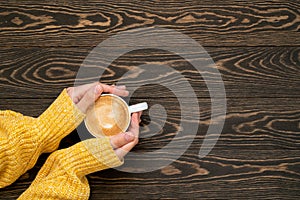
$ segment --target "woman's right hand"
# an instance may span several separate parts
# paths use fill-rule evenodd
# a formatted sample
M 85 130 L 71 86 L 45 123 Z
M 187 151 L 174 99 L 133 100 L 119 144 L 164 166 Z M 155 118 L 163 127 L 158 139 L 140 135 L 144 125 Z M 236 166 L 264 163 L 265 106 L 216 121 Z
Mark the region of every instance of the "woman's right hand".
M 123 160 L 124 156 L 138 143 L 139 135 L 139 127 L 140 119 L 142 112 L 141 110 L 140 112 L 134 113 L 132 114 L 131 123 L 131 124 L 127 132 L 121 133 L 110 137 L 110 142 L 116 154 L 119 158 L 121 160 Z

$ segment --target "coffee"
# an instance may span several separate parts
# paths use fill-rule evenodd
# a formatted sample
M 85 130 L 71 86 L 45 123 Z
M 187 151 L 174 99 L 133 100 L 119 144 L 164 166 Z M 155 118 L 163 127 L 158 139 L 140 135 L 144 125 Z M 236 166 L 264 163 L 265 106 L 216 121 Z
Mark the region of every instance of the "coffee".
M 130 120 L 130 115 L 127 104 L 123 100 L 116 96 L 112 95 L 103 95 L 95 102 L 94 106 L 88 109 L 86 117 L 86 125 L 88 130 L 96 137 L 100 137 L 104 135 L 109 136 L 117 134 L 121 132 L 125 132 L 128 127 Z

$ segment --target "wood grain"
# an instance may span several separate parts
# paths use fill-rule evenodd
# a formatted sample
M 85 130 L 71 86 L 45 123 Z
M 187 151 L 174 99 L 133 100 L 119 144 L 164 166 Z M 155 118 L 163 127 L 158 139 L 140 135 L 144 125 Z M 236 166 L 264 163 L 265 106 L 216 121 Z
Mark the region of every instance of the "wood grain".
M 67 2 L 30 0 L 32 1 L 10 1 L 2 2 L 0 8 L 0 43 L 8 47 L 47 46 L 61 46 L 65 47 L 76 46 L 95 46 L 105 39 L 121 31 L 137 28 L 158 26 L 177 30 L 191 37 L 204 46 L 261 46 L 300 45 L 299 34 L 299 27 L 300 19 L 299 14 L 300 6 L 298 1 L 274 1 L 270 3 L 263 0 L 257 1 L 218 1 L 218 3 L 206 1 L 156 1 L 152 2 L 128 1 L 85 1 L 83 5 L 80 1 Z
M 142 115 L 140 143 L 132 150 L 137 153 L 153 152 L 173 142 L 168 152 L 161 154 L 159 159 L 147 157 L 144 161 L 150 165 L 159 160 L 167 160 L 182 148 L 193 135 L 189 133 L 174 140 L 176 133 L 181 131 L 180 121 L 199 128 L 190 146 L 181 157 L 164 168 L 148 173 L 127 173 L 111 169 L 88 175 L 91 189 L 91 199 L 296 199 L 300 198 L 300 70 L 300 2 L 293 0 L 253 0 L 249 1 L 233 0 L 184 0 L 150 1 L 124 0 L 116 1 L 76 0 L 68 1 L 8 0 L 0 3 L 0 110 L 11 109 L 36 118 L 42 113 L 65 87 L 72 86 L 78 71 L 85 58 L 96 45 L 119 32 L 144 27 L 160 27 L 176 30 L 194 39 L 206 49 L 215 62 L 224 82 L 227 99 L 227 113 L 223 130 L 217 143 L 211 152 L 205 158 L 199 159 L 198 154 L 211 120 L 211 101 L 207 87 L 200 73 L 181 57 L 166 51 L 150 49 L 136 50 L 121 56 L 110 64 L 101 53 L 85 68 L 93 72 L 109 66 L 100 81 L 110 84 L 115 83 L 126 84 L 132 95 L 128 100 L 132 103 L 147 101 L 151 108 Z M 10 186 L 0 190 L 0 199 L 15 199 L 28 188 L 49 155 L 43 153 L 35 166 Z M 74 131 L 61 141 L 60 148 L 66 148 L 80 141 L 79 131 Z M 180 106 L 179 100 L 185 101 L 192 109 L 184 119 L 179 118 L 184 108 Z M 125 45 L 121 46 L 117 43 L 110 44 L 107 48 L 110 52 L 114 48 L 124 48 L 134 45 L 125 39 Z M 100 79 L 96 74 L 79 80 L 82 84 Z M 167 66 L 177 73 L 156 73 L 162 66 Z M 195 100 L 184 84 L 186 80 L 198 96 Z M 146 38 L 152 35 L 146 32 L 139 32 L 139 38 Z M 194 116 L 200 106 L 200 122 L 195 121 Z M 185 41 L 179 40 L 173 44 L 174 49 Z M 156 67 L 144 70 L 143 65 L 156 65 Z M 179 97 L 170 89 L 173 85 L 179 93 Z M 217 80 L 209 79 L 213 84 L 217 85 Z M 131 156 L 126 162 L 136 161 Z M 169 34 L 161 34 L 167 37 L 174 37 Z M 141 86 L 133 92 L 135 85 Z M 134 166 L 134 170 L 141 170 L 138 166 Z M 190 56 L 197 52 L 188 52 Z M 141 80 L 137 77 L 148 77 Z M 221 109 L 220 104 L 216 109 Z
M 282 149 L 299 150 L 300 146 L 300 109 L 299 98 L 257 98 L 253 99 L 228 99 L 227 106 L 227 113 L 223 130 L 217 143 L 214 148 L 226 150 L 240 149 L 257 150 L 277 150 Z M 181 114 L 184 109 L 179 104 L 178 99 L 174 98 L 152 99 L 148 99 L 134 97 L 129 101 L 132 103 L 147 101 L 149 105 L 149 110 L 144 112 L 142 119 L 141 135 L 141 139 L 138 146 L 138 151 L 153 151 L 162 148 L 171 142 L 177 133 L 181 135 L 175 143 L 169 147 L 175 151 L 181 148 L 181 145 L 185 144 L 188 138 L 194 138 L 192 147 L 200 149 L 207 131 L 207 129 L 211 122 L 211 103 L 209 99 L 198 99 L 198 103 L 200 108 L 200 122 L 195 121 L 192 116 L 197 115 L 196 105 L 190 104 L 195 112 L 185 118 L 181 119 Z M 48 99 L 13 99 L 9 100 L 0 100 L 0 110 L 11 109 L 23 113 L 27 115 L 37 117 L 51 104 L 52 100 Z M 181 133 L 180 128 L 182 122 L 190 126 L 195 126 L 199 128 L 197 133 Z M 68 141 L 79 141 L 75 133 L 70 137 Z
M 299 97 L 300 93 L 300 48 L 296 47 L 269 47 L 265 48 L 255 47 L 234 48 L 205 48 L 215 62 L 222 76 L 226 91 L 227 97 L 241 98 L 250 97 Z M 78 71 L 83 61 L 92 49 L 88 48 L 1 48 L 0 53 L 2 60 L 0 71 L 0 89 L 2 94 L 0 98 L 55 98 L 63 88 L 73 85 Z M 110 84 L 115 83 L 119 83 L 127 85 L 128 89 L 132 91 L 136 85 L 143 86 L 145 93 L 138 95 L 146 97 L 150 93 L 155 93 L 158 98 L 168 97 L 168 94 L 157 88 L 161 85 L 178 90 L 179 96 L 190 97 L 190 93 L 183 84 L 185 82 L 192 86 L 192 89 L 199 98 L 208 98 L 209 94 L 205 82 L 197 70 L 188 62 L 182 58 L 169 52 L 158 50 L 145 49 L 131 52 L 120 57 L 110 65 L 101 55 L 97 55 L 90 66 L 84 68 L 94 73 L 90 73 L 90 77 L 85 78 L 80 82 L 85 83 L 99 80 L 100 75 L 93 75 L 106 68 L 106 70 L 101 79 L 102 82 Z M 144 64 L 160 66 L 167 66 L 168 70 L 172 70 L 172 73 L 162 72 L 164 74 L 157 74 L 157 67 L 141 68 Z M 211 79 L 214 84 L 218 83 Z M 110 66 L 105 68 L 106 64 Z
M 214 151 L 204 159 L 200 160 L 195 156 L 195 152 L 191 154 L 186 154 L 166 168 L 148 174 L 135 175 L 116 172 L 101 172 L 89 176 L 92 185 L 102 185 L 105 187 L 94 187 L 92 191 L 92 199 L 109 198 L 142 198 L 146 196 L 149 198 L 209 198 L 213 199 L 221 197 L 226 199 L 233 198 L 270 198 L 274 197 L 281 198 L 294 198 L 298 196 L 299 192 L 299 170 L 299 155 L 297 152 L 263 151 L 251 151 L 239 150 L 238 156 L 232 151 Z M 281 154 L 281 158 L 273 159 L 277 154 Z
M 137 174 L 120 172 L 113 169 L 103 171 L 92 174 L 88 176 L 89 182 L 91 186 L 91 199 L 109 199 L 142 198 L 154 199 L 161 198 L 201 198 L 212 199 L 219 198 L 234 199 L 241 198 L 254 199 L 258 198 L 267 199 L 275 198 L 282 199 L 297 199 L 299 192 L 299 181 L 300 156 L 299 151 L 285 150 L 245 150 L 241 149 L 237 150 L 218 150 L 214 149 L 208 156 L 201 160 L 196 155 L 197 149 L 189 149 L 180 159 L 165 168 L 149 173 Z M 39 160 L 36 166 L 24 175 L 16 182 L 4 190 L 0 188 L 1 196 L 7 199 L 15 199 L 27 188 L 33 180 L 35 175 L 48 155 L 43 155 Z

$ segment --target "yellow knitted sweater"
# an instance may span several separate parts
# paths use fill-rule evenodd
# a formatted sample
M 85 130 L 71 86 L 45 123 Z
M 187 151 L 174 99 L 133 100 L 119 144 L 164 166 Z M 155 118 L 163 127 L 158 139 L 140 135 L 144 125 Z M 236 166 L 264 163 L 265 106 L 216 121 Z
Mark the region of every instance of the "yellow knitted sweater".
M 12 111 L 0 111 L 0 188 L 9 185 L 19 178 L 21 175 L 34 166 L 40 154 L 55 151 L 49 157 L 32 184 L 18 199 L 88 199 L 90 190 L 85 175 L 108 168 L 115 167 L 122 164 L 114 152 L 111 146 L 108 138 L 94 139 L 85 140 L 71 147 L 56 151 L 59 145 L 60 140 L 70 133 L 81 123 L 85 116 L 74 104 L 65 89 L 52 104 L 40 117 L 36 118 L 28 117 Z

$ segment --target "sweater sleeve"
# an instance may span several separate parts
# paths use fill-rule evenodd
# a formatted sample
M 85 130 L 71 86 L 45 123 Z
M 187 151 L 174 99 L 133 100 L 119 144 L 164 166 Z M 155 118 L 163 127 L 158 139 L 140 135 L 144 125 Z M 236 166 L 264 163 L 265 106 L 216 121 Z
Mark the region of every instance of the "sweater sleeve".
M 59 150 L 51 154 L 44 165 L 39 172 L 36 178 L 29 188 L 19 197 L 20 200 L 35 199 L 44 199 L 49 200 L 60 199 L 71 200 L 76 199 L 81 200 L 85 200 L 89 198 L 90 190 L 87 179 L 85 175 L 105 169 L 121 165 L 122 163 L 113 151 L 108 138 L 95 138 L 80 142 L 66 149 Z
M 58 148 L 60 140 L 71 132 L 81 123 L 85 116 L 74 104 L 68 95 L 65 88 L 59 96 L 41 116 L 37 118 L 28 117 L 16 112 L 10 111 L 0 111 L 0 188 L 4 187 L 12 183 L 28 170 L 32 168 L 36 162 L 40 154 L 47 152 L 52 152 Z

